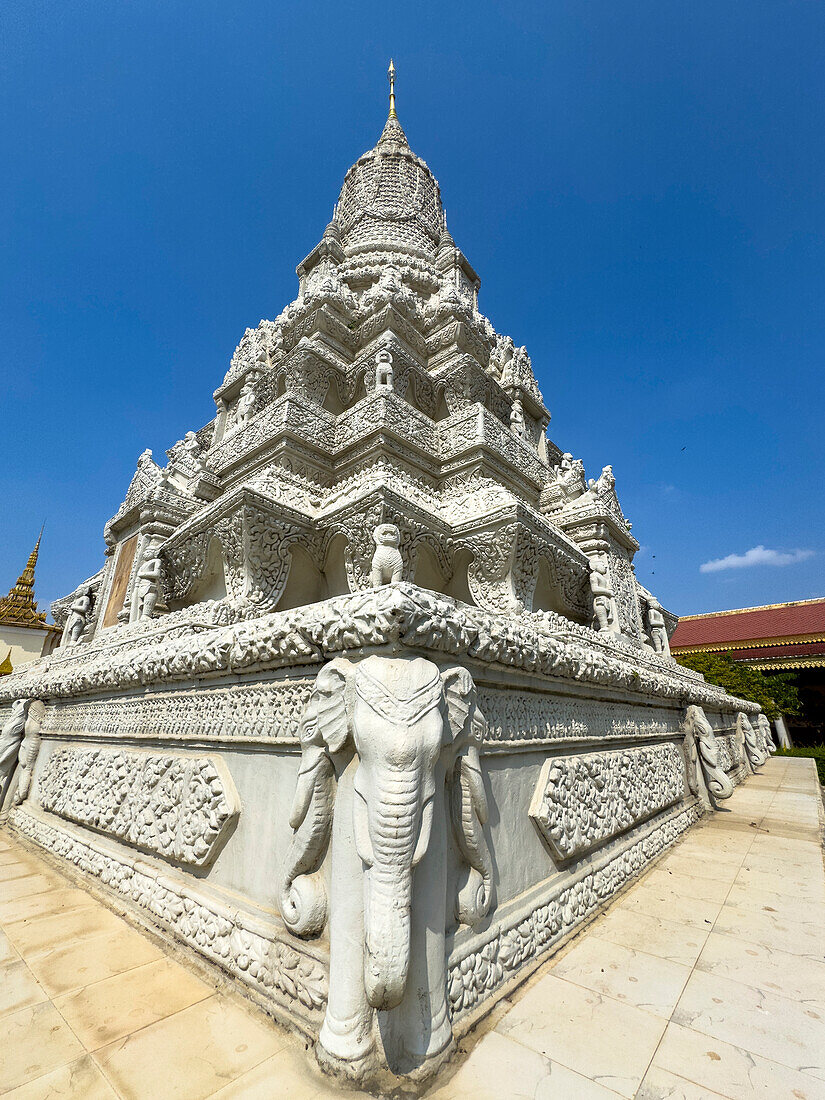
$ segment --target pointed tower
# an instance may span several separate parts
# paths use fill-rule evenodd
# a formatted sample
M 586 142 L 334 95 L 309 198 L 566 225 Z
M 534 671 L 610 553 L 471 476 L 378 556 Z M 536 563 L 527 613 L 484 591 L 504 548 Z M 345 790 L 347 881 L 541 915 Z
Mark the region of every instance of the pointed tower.
M 37 541 L 28 559 L 26 566 L 15 584 L 4 597 L 0 598 L 0 649 L 7 648 L 9 652 L 4 665 L 10 664 L 14 667 L 38 657 L 51 650 L 51 641 L 59 635 L 59 629 L 46 622 L 46 611 L 38 612 L 34 593 L 35 573 L 43 531 L 42 527 Z

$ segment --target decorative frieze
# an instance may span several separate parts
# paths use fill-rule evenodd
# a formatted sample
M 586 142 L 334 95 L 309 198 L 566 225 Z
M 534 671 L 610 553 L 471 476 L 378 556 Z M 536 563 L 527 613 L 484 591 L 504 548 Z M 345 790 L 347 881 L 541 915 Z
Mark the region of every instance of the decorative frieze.
M 38 801 L 44 810 L 108 834 L 125 843 L 171 860 L 199 867 L 205 866 L 213 859 L 240 814 L 240 803 L 231 778 L 218 757 L 58 747 L 50 754 L 39 780 Z
M 684 762 L 681 751 L 672 743 L 611 752 L 591 753 L 568 757 L 554 757 L 544 762 L 528 814 L 548 844 L 554 857 L 560 861 L 570 860 L 667 808 L 685 796 Z
M 659 738 L 674 734 L 679 728 L 679 713 L 660 707 L 630 708 L 625 704 L 566 696 L 499 688 L 486 687 L 479 690 L 479 704 L 487 719 L 485 742 L 491 749 L 498 743 L 509 744 L 516 742 L 542 743 L 595 738 Z
M 52 704 L 47 707 L 43 728 L 44 733 L 86 734 L 115 740 L 136 737 L 151 737 L 167 739 L 188 738 L 220 741 L 253 739 L 257 741 L 297 742 L 300 714 L 309 697 L 312 679 L 294 679 L 175 691 L 158 691 L 144 694 Z

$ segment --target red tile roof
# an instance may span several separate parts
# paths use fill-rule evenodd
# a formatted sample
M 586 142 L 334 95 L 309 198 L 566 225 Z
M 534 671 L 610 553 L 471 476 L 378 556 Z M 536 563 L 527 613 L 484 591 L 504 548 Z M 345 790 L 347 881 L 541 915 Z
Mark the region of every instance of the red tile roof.
M 801 636 L 825 636 L 825 598 L 790 603 L 740 609 L 681 618 L 671 641 L 671 646 L 677 649 L 696 646 L 706 646 L 774 638 L 787 638 Z

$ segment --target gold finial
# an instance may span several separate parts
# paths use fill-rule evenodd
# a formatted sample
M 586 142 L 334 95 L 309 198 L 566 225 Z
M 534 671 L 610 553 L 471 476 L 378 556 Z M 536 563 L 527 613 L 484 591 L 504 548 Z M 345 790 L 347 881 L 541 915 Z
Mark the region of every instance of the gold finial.
M 392 59 L 391 58 L 387 74 L 390 86 L 389 103 L 389 113 L 388 117 L 391 119 L 397 119 L 395 104 L 395 95 L 394 88 L 395 74 L 396 70 Z

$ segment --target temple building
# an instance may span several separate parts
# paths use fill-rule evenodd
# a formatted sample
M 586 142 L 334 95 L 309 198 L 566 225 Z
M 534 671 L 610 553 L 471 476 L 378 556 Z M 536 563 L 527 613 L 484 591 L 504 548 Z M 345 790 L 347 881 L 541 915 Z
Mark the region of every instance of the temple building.
M 46 622 L 46 611 L 39 612 L 34 596 L 35 572 L 42 536 L 42 530 L 24 570 L 6 596 L 0 598 L 0 675 L 6 675 L 21 666 L 51 652 L 59 642 L 60 628 Z
M 548 436 L 549 413 L 526 349 L 496 330 L 479 306 L 480 278 L 447 229 L 439 183 L 410 145 L 396 113 L 392 64 L 389 113 L 377 142 L 346 171 L 332 219 L 297 269 L 297 297 L 275 317 L 245 331 L 214 396 L 215 416 L 176 442 L 159 461 L 145 450 L 120 506 L 104 528 L 105 553 L 97 571 L 54 605 L 63 643 L 54 653 L 0 681 L 0 721 L 6 746 L 21 742 L 17 774 L 6 778 L 5 808 L 11 829 L 91 878 L 112 904 L 230 977 L 249 998 L 302 1035 L 325 1071 L 381 1091 L 436 1074 L 464 1034 L 619 891 L 764 763 L 773 747 L 764 714 L 675 662 L 668 645 L 676 620 L 637 579 L 632 564 L 639 545 L 621 506 L 611 466 L 587 479 L 582 462 Z
M 701 653 L 730 654 L 733 660 L 746 663 L 765 672 L 795 672 L 802 710 L 802 717 L 786 716 L 786 722 L 795 744 L 821 744 L 825 738 L 825 597 L 794 602 L 766 605 L 681 617 L 671 641 L 673 655 Z

